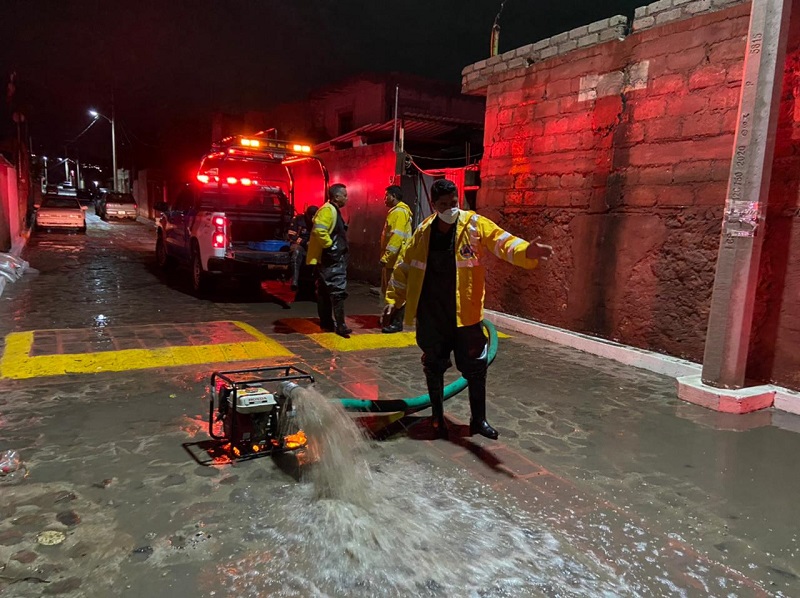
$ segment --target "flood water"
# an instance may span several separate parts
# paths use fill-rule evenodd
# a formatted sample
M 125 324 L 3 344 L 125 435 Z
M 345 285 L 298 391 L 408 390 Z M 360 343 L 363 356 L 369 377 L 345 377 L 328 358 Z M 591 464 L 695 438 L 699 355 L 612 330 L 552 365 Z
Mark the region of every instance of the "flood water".
M 453 477 L 430 465 L 392 457 L 370 458 L 374 454 L 356 426 L 336 402 L 330 402 L 314 391 L 306 391 L 298 404 L 298 418 L 320 460 L 306 468 L 301 486 L 286 486 L 280 497 L 271 497 L 272 508 L 267 516 L 255 509 L 248 518 L 254 548 L 237 561 L 224 565 L 230 595 L 295 597 L 316 596 L 508 596 L 637 596 L 637 592 L 606 565 L 570 546 L 569 542 L 548 530 L 547 526 L 467 477 Z

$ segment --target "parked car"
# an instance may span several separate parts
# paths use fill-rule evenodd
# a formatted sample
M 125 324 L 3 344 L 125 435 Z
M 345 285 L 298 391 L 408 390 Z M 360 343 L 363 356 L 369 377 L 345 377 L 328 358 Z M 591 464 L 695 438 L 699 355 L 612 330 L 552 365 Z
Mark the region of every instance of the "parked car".
M 80 204 L 76 198 L 67 196 L 53 196 L 49 195 L 44 197 L 40 206 L 36 209 L 35 222 L 36 229 L 72 229 L 86 232 L 85 207 Z
M 76 192 L 77 199 L 83 204 L 89 204 L 94 202 L 94 194 L 92 189 L 86 188 L 79 188 Z
M 62 196 L 77 197 L 77 190 L 71 185 L 65 185 L 63 184 L 58 186 L 57 190 L 57 194 Z
M 132 194 L 123 193 L 109 192 L 100 198 L 96 207 L 96 213 L 101 219 L 118 218 L 123 218 L 136 219 L 138 212 L 138 207 Z

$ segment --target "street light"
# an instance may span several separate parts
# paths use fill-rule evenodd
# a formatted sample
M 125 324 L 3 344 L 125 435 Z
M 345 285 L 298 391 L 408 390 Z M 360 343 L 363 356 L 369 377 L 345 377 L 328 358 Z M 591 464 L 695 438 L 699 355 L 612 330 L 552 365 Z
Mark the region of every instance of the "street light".
M 117 192 L 117 162 L 115 136 L 115 125 L 113 109 L 112 110 L 112 115 L 111 119 L 93 109 L 89 110 L 89 114 L 96 119 L 101 117 L 108 121 L 111 125 L 112 148 L 113 174 L 112 190 Z

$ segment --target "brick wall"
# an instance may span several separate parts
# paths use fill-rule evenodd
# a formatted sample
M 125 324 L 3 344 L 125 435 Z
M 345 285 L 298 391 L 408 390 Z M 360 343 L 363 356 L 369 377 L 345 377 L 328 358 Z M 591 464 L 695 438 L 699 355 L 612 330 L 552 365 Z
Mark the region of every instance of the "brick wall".
M 395 168 L 395 156 L 391 142 L 323 153 L 320 157 L 328 170 L 331 184 L 342 183 L 348 187 L 348 203 L 343 211 L 343 215 L 349 226 L 348 237 L 350 248 L 350 259 L 349 274 L 350 279 L 366 281 L 376 284 L 380 282 L 380 240 L 387 212 L 383 202 L 385 188 L 392 184 Z
M 521 273 L 501 263 L 492 266 L 487 297 L 488 307 L 701 362 L 702 358 L 739 98 L 750 3 L 664 0 L 637 10 L 634 31 L 626 37 L 624 17 L 615 17 L 472 65 L 464 70 L 463 90 L 487 96 L 480 210 L 513 232 L 530 238 L 540 234 L 556 246 L 556 257 L 540 273 Z M 800 389 L 800 315 L 800 268 L 785 257 L 800 250 L 800 229 L 797 224 L 798 141 L 794 78 L 788 84 L 784 104 L 772 204 L 768 221 L 752 369 L 754 375 Z M 786 76 L 793 77 L 795 49 Z
M 639 31 L 673 21 L 703 14 L 714 12 L 724 8 L 743 3 L 747 0 L 660 0 L 654 3 L 636 9 L 632 26 L 633 31 Z

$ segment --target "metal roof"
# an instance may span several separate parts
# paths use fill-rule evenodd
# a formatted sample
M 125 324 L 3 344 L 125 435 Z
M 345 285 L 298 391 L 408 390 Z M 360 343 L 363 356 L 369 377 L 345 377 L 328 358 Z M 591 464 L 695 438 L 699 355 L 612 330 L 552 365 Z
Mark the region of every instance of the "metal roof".
M 439 139 L 462 128 L 479 129 L 483 128 L 483 122 L 470 121 L 461 119 L 416 113 L 410 114 L 406 113 L 398 122 L 398 127 L 402 123 L 405 141 L 429 141 Z M 395 129 L 395 123 L 393 119 L 385 122 L 366 125 L 316 146 L 315 151 L 324 151 L 340 145 L 350 145 L 355 138 L 366 137 L 368 142 L 375 142 L 391 140 Z

